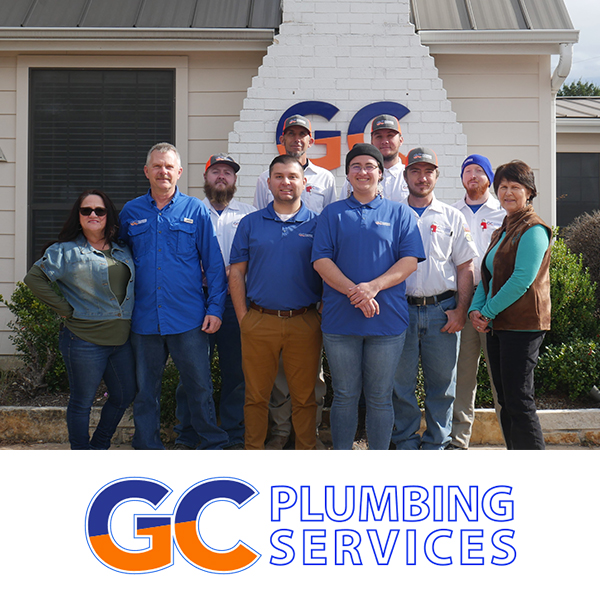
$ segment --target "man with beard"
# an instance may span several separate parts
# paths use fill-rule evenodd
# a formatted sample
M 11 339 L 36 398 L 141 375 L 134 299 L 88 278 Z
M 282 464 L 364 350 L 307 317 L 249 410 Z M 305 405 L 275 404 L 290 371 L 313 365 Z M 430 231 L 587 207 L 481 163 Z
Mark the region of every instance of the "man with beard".
M 381 183 L 383 197 L 396 202 L 405 202 L 408 196 L 408 189 L 404 175 L 404 166 L 400 158 L 399 150 L 403 142 L 400 125 L 398 119 L 391 115 L 383 114 L 374 118 L 371 125 L 371 142 L 381 153 L 384 159 L 384 166 L 383 179 Z M 346 179 L 340 194 L 340 199 L 348 198 L 353 189 Z
M 210 335 L 211 356 L 217 346 L 221 376 L 221 397 L 219 406 L 220 426 L 228 434 L 228 442 L 223 449 L 244 449 L 244 378 L 242 368 L 240 331 L 230 293 L 226 298 L 221 327 L 217 332 Z M 241 167 L 230 157 L 223 154 L 215 154 L 210 157 L 206 163 L 204 175 L 204 188 L 205 196 L 203 202 L 209 211 L 223 257 L 227 274 L 229 274 L 229 257 L 234 236 L 241 219 L 246 215 L 255 211 L 254 207 L 233 199 L 236 189 L 237 173 Z M 190 422 L 190 416 L 187 403 L 183 401 L 177 401 L 177 417 L 180 423 L 174 428 L 178 435 L 176 449 L 194 448 L 200 440 Z
M 231 295 L 241 330 L 243 368 L 246 382 L 245 419 L 245 449 L 263 449 L 268 429 L 268 404 L 281 356 L 290 392 L 296 449 L 314 449 L 316 445 L 316 415 L 315 384 L 321 357 L 321 337 L 320 318 L 316 308 L 322 294 L 322 281 L 312 266 L 311 255 L 317 215 L 306 207 L 300 199 L 306 182 L 302 165 L 293 157 L 282 155 L 271 162 L 268 184 L 275 199 L 267 207 L 244 218 L 237 230 L 231 251 L 230 284 Z
M 311 125 L 310 120 L 301 115 L 292 115 L 285 120 L 280 142 L 284 147 L 286 155 L 296 158 L 303 166 L 306 182 L 301 199 L 304 205 L 316 214 L 320 214 L 324 207 L 336 200 L 335 178 L 328 170 L 317 166 L 309 160 L 306 153 L 313 144 Z M 281 362 L 273 391 L 270 404 L 270 414 L 272 422 L 271 436 L 266 449 L 275 450 L 283 449 L 291 433 L 291 403 L 288 386 Z M 273 200 L 273 196 L 267 185 L 269 173 L 267 169 L 259 176 L 256 187 L 254 205 L 258 209 L 264 208 Z M 317 415 L 317 426 L 321 421 L 322 407 L 326 389 L 322 368 L 316 381 Z M 318 440 L 319 448 L 323 448 Z
M 437 155 L 427 148 L 415 148 L 409 152 L 407 165 L 404 174 L 409 189 L 408 204 L 414 211 L 425 250 L 426 258 L 406 280 L 406 292 L 409 309 L 409 326 L 406 333 L 405 344 L 395 379 L 393 397 L 395 417 L 395 428 L 391 438 L 397 449 L 444 449 L 450 441 L 459 339 L 467 318 L 467 312 L 473 293 L 473 260 L 478 254 L 464 217 L 459 211 L 435 198 L 434 189 L 439 176 Z M 421 438 L 419 433 L 421 414 L 416 395 L 419 359 L 422 367 L 426 393 L 425 402 L 426 430 Z
M 464 199 L 452 205 L 463 214 L 472 233 L 479 255 L 474 261 L 474 283 L 476 288 L 481 279 L 481 261 L 489 246 L 492 233 L 501 225 L 506 213 L 501 207 L 499 201 L 490 195 L 489 189 L 494 177 L 493 170 L 488 157 L 474 154 L 467 157 L 461 166 L 461 179 L 466 192 Z M 468 449 L 471 435 L 477 386 L 477 373 L 482 349 L 487 362 L 486 333 L 477 332 L 468 318 L 461 334 L 460 348 L 457 369 L 456 394 L 453 410 L 452 440 L 447 449 Z M 490 381 L 495 404 L 498 408 L 496 391 L 490 373 Z

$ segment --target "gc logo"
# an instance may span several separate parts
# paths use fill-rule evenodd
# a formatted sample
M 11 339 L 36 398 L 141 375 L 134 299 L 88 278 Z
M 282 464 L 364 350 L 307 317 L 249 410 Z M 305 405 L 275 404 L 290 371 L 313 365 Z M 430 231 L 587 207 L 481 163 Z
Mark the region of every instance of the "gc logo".
M 194 485 L 181 496 L 172 515 L 154 513 L 173 490 L 158 481 L 140 478 L 127 478 L 110 483 L 99 490 L 90 503 L 86 516 L 86 537 L 93 553 L 105 566 L 124 573 L 150 573 L 173 565 L 173 540 L 186 560 L 197 568 L 214 573 L 235 573 L 250 567 L 261 555 L 239 540 L 231 549 L 219 550 L 211 548 L 203 541 L 199 527 L 199 518 L 203 510 L 211 503 L 224 501 L 234 503 L 239 509 L 258 495 L 258 491 L 246 482 L 228 478 L 207 480 Z M 147 548 L 143 550 L 132 550 L 121 547 L 114 538 L 111 529 L 112 521 L 116 510 L 126 502 L 139 501 L 149 504 L 154 514 L 134 514 L 134 536 L 147 539 Z
M 352 119 L 348 127 L 347 142 L 350 150 L 356 143 L 364 143 L 364 130 L 368 122 L 380 114 L 391 114 L 400 120 L 410 112 L 408 108 L 398 102 L 377 102 L 368 105 L 359 110 Z M 304 116 L 315 115 L 321 116 L 329 121 L 340 111 L 337 107 L 330 103 L 319 101 L 306 101 L 295 104 L 283 113 L 278 123 L 276 131 L 276 141 L 280 155 L 285 153 L 284 147 L 278 143 L 283 131 L 283 124 L 288 117 L 295 114 L 300 114 Z M 316 144 L 322 144 L 326 146 L 326 152 L 325 156 L 310 160 L 315 164 L 329 170 L 339 167 L 341 163 L 341 132 L 332 130 L 313 131 L 313 136 Z

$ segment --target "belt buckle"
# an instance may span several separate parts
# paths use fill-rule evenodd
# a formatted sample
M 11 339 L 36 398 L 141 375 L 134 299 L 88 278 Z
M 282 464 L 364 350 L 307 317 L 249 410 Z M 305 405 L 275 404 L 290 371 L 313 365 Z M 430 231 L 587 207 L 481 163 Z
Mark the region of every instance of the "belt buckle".
M 279 310 L 277 312 L 277 316 L 280 318 L 291 318 L 292 316 L 292 310 L 283 311 Z M 280 314 L 282 313 L 289 313 L 287 314 Z

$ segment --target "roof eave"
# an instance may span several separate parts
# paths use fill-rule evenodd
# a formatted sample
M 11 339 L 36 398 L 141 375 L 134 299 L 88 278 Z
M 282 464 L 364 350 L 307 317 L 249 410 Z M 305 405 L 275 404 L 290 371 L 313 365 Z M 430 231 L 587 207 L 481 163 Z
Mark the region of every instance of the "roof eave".
M 432 54 L 560 54 L 560 44 L 573 44 L 579 41 L 579 31 L 570 29 L 566 30 L 559 30 L 541 29 L 539 30 L 423 30 L 419 31 L 422 43 L 428 46 Z
M 110 49 L 115 51 L 131 50 L 132 45 L 143 46 L 145 42 L 155 49 L 165 50 L 167 45 L 171 50 L 200 49 L 206 44 L 208 50 L 210 44 L 219 43 L 219 51 L 229 46 L 235 50 L 263 48 L 272 43 L 276 31 L 273 29 L 245 28 L 76 28 L 0 28 L 0 50 L 13 50 L 24 51 L 39 50 L 49 47 L 55 48 L 59 46 L 71 50 L 105 50 L 105 44 L 110 42 Z

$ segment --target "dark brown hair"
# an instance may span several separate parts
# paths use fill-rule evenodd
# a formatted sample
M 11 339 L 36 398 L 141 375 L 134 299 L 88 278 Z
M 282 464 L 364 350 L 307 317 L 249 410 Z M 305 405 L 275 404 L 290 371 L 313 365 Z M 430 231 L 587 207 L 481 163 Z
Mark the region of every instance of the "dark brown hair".
M 61 231 L 58 236 L 58 242 L 66 242 L 75 240 L 81 233 L 79 209 L 82 203 L 88 196 L 95 195 L 99 196 L 102 200 L 107 211 L 106 218 L 106 223 L 104 231 L 104 238 L 108 244 L 117 241 L 119 228 L 119 221 L 117 209 L 107 194 L 101 190 L 93 189 L 89 189 L 82 192 L 74 204 L 68 217 Z
M 514 160 L 510 162 L 500 166 L 496 170 L 493 183 L 496 196 L 498 193 L 498 189 L 502 180 L 519 183 L 528 189 L 530 194 L 528 198 L 528 202 L 532 202 L 537 195 L 537 191 L 533 171 L 525 162 L 518 160 Z

